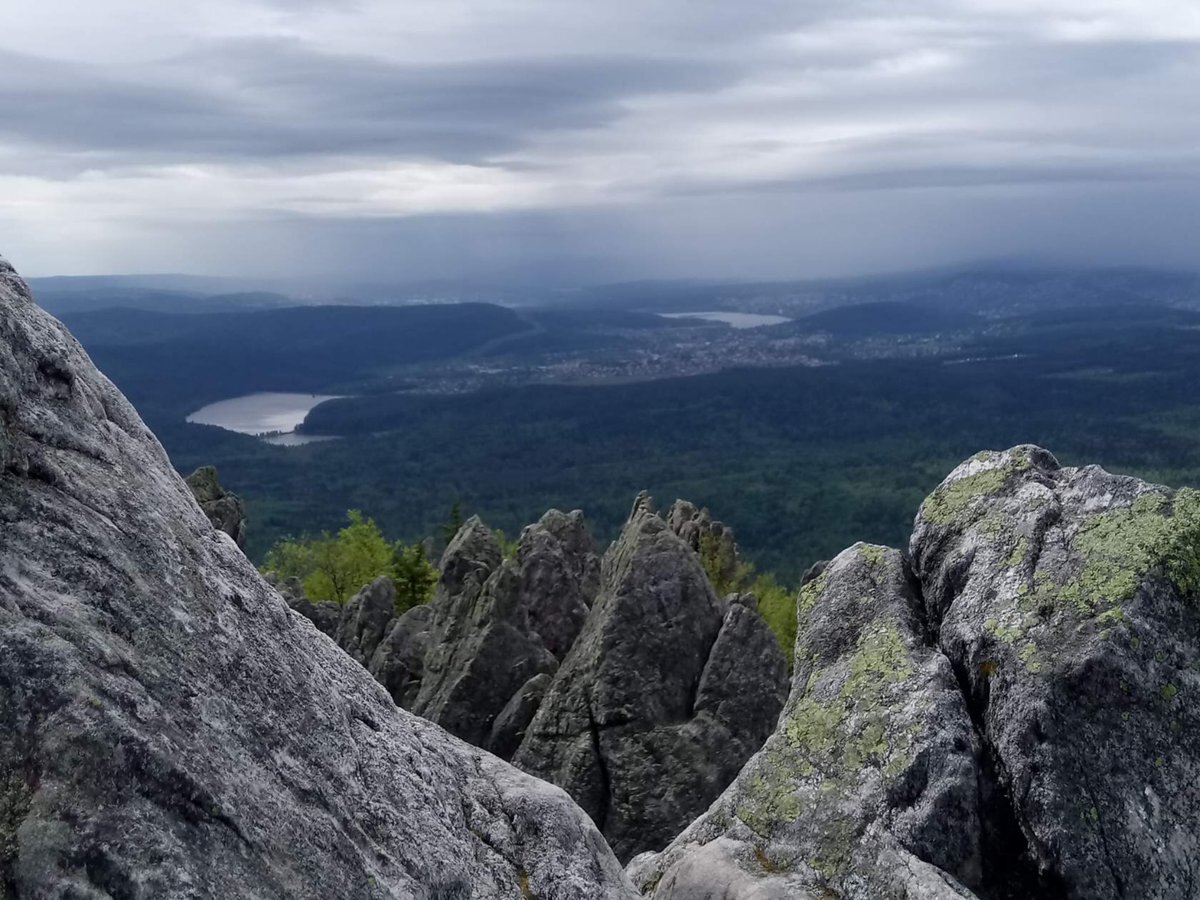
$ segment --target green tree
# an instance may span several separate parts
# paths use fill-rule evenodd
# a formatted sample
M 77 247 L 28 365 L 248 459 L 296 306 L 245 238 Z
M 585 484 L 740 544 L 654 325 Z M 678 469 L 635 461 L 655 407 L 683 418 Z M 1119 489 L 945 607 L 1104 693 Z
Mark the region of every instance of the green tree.
M 699 554 L 702 566 L 716 592 L 721 596 L 743 589 L 753 575 L 753 567 L 741 561 L 735 543 L 726 536 L 718 536 L 711 533 L 704 533 L 700 538 Z
M 302 582 L 306 596 L 315 602 L 326 601 L 344 603 L 365 585 L 382 575 L 392 574 L 394 557 L 393 549 L 373 519 L 365 518 L 360 511 L 353 510 L 348 513 L 349 524 L 333 536 L 327 532 L 314 539 L 280 541 L 267 555 L 263 569 L 285 579 L 297 578 Z
M 494 529 L 492 533 L 498 543 L 503 559 L 515 559 L 517 554 L 518 544 L 518 540 L 510 540 L 504 531 L 499 529 Z
M 774 633 L 787 660 L 790 672 L 794 662 L 794 651 L 797 632 L 797 592 L 789 589 L 783 585 L 772 575 L 764 574 L 756 577 L 750 586 L 750 590 L 757 597 L 759 613 Z
M 396 587 L 396 610 L 399 615 L 416 606 L 427 603 L 432 599 L 438 578 L 438 570 L 428 561 L 424 545 L 419 542 L 411 545 L 397 544 L 394 551 L 393 570 L 392 576 Z

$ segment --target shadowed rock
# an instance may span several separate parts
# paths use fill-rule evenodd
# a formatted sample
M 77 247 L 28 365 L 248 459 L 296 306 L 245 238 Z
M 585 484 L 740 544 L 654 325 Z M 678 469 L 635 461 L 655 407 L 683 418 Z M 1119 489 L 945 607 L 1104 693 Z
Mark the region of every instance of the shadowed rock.
M 649 498 L 640 497 L 621 537 L 604 557 L 601 592 L 580 636 L 553 681 L 514 759 L 517 765 L 568 790 L 600 826 L 620 857 L 668 842 L 684 823 L 705 809 L 770 732 L 783 697 L 787 666 L 771 632 L 754 611 L 743 605 L 730 605 L 717 598 L 694 552 L 650 508 Z
M 344 604 L 334 638 L 337 644 L 357 662 L 364 665 L 372 658 L 395 616 L 396 593 L 393 581 L 388 576 L 381 576 L 363 588 Z
M 201 507 L 216 529 L 230 535 L 240 547 L 244 548 L 246 532 L 245 511 L 241 499 L 235 494 L 225 491 L 220 484 L 216 467 L 206 466 L 196 470 L 185 481 Z

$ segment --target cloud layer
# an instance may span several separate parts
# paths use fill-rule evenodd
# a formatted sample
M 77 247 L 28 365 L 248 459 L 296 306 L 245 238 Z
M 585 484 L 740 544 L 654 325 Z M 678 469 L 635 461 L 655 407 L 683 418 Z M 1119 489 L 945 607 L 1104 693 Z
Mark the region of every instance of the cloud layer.
M 555 278 L 824 275 L 939 264 L 973 256 L 1034 255 L 1080 261 L 1196 264 L 1195 205 L 1200 192 L 1200 8 L 1172 0 L 857 0 L 731 4 L 722 0 L 617 0 L 604 4 L 564 4 L 543 0 L 363 0 L 144 2 L 113 0 L 84 9 L 67 0 L 39 0 L 7 13 L 0 52 L 0 249 L 26 268 L 47 272 L 171 269 L 270 275 L 320 272 L 385 278 L 554 274 Z

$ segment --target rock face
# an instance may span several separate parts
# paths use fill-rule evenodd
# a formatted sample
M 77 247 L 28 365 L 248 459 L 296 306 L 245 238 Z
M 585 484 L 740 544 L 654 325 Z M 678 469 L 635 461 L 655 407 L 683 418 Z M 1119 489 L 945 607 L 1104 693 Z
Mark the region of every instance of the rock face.
M 335 642 L 356 661 L 365 666 L 375 653 L 395 615 L 396 596 L 395 585 L 389 577 L 383 575 L 362 589 L 343 606 L 334 638 Z
M 659 900 L 797 897 L 1162 898 L 1190 898 L 1200 887 L 1200 791 L 1200 713 L 1194 699 L 1200 694 L 1200 495 L 1190 490 L 1175 492 L 1092 468 L 1064 469 L 1043 449 L 1021 447 L 979 455 L 960 466 L 923 504 L 910 542 L 910 562 L 896 551 L 857 545 L 836 558 L 801 594 L 796 677 L 777 731 L 724 795 L 662 853 L 640 856 L 628 870 L 641 890 Z
M 244 506 L 240 498 L 235 494 L 225 491 L 219 481 L 216 467 L 204 466 L 187 477 L 186 482 L 199 504 L 215 528 L 231 536 L 239 547 L 244 547 L 246 527 Z
M 925 645 L 919 609 L 898 551 L 858 544 L 833 561 L 825 573 L 802 592 L 793 689 L 775 732 L 720 799 L 661 855 L 639 858 L 630 869 L 641 886 L 657 885 L 655 898 L 737 898 L 922 896 L 932 898 L 961 896 L 942 872 L 978 881 L 981 859 L 976 742 L 970 720 L 948 659 Z
M 137 415 L 58 323 L 37 309 L 10 267 L 0 264 L 0 893 L 13 897 L 442 898 L 635 897 L 599 833 L 568 797 L 396 707 L 376 682 L 268 587 L 230 540 L 216 532 Z
M 533 712 L 527 707 L 541 695 L 527 686 L 540 675 L 552 674 L 577 636 L 596 593 L 599 565 L 582 514 L 553 511 L 521 532 L 514 559 L 503 559 L 497 539 L 476 516 L 466 522 L 444 553 L 436 596 L 429 605 L 412 609 L 379 629 L 369 649 L 363 643 L 358 655 L 397 702 L 476 745 L 507 757 Z M 355 642 L 339 628 L 337 642 L 354 654 Z M 501 727 L 496 731 L 497 718 L 512 704 Z
M 939 644 L 957 669 L 1000 785 L 1006 791 L 1025 853 L 1053 890 L 1070 898 L 1187 897 L 1200 892 L 1200 571 L 1200 495 L 1190 489 L 1176 492 L 1095 468 L 1063 468 L 1043 449 L 1022 447 L 1003 453 L 982 453 L 960 466 L 922 506 L 910 545 Z
M 601 593 L 581 633 L 549 687 L 513 760 L 519 767 L 565 788 L 590 815 L 622 857 L 665 843 L 719 794 L 773 728 L 786 686 L 786 662 L 767 626 L 750 607 L 719 601 L 691 548 L 640 498 L 620 538 L 604 557 Z
M 718 600 L 701 566 L 699 554 L 707 535 L 719 536 L 737 557 L 731 533 L 687 503 L 675 503 L 672 527 L 650 511 L 648 498 L 641 498 L 622 539 L 608 552 L 603 573 L 581 514 L 551 511 L 521 533 L 513 559 L 503 559 L 497 539 L 477 517 L 468 520 L 445 551 L 434 601 L 393 619 L 391 583 L 381 578 L 345 606 L 332 633 L 338 645 L 367 667 L 398 704 L 441 725 L 450 732 L 567 789 L 595 819 L 622 856 L 664 844 L 718 795 L 773 729 L 786 692 L 786 661 L 749 595 Z M 324 613 L 317 605 L 292 600 L 293 608 L 314 617 Z
M 714 520 L 708 510 L 700 508 L 688 501 L 678 499 L 671 507 L 666 516 L 667 525 L 694 551 L 705 559 L 711 578 L 719 591 L 732 586 L 738 581 L 739 553 L 733 531 L 721 522 Z

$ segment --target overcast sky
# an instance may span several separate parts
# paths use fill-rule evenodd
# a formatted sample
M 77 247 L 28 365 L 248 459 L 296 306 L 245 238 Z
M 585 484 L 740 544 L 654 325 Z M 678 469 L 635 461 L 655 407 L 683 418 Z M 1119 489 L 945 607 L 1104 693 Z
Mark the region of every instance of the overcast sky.
M 649 277 L 795 277 L 916 268 L 980 258 L 1034 258 L 1096 264 L 1143 263 L 1200 268 L 1200 4 L 1189 0 L 486 0 L 103 0 L 7 0 L 0 34 L 0 251 L 27 274 L 154 272 L 387 279 L 539 277 L 562 282 Z

